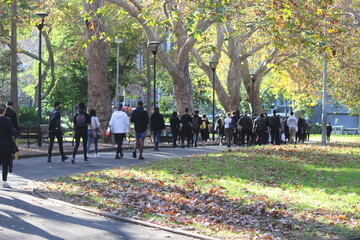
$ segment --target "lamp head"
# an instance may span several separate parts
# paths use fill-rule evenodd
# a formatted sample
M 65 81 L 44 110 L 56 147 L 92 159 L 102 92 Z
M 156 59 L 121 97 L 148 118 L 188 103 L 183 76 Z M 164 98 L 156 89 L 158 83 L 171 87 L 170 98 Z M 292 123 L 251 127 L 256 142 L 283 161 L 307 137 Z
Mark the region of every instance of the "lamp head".
M 150 41 L 152 42 L 148 42 L 148 47 L 149 45 L 150 49 L 154 55 L 156 55 L 158 48 L 158 46 L 162 43 L 158 41 Z
M 122 43 L 124 41 L 121 39 L 115 39 L 115 43 L 118 44 Z
M 251 77 L 252 82 L 255 82 L 257 75 L 255 74 L 250 74 L 250 79 Z
M 36 15 L 42 19 L 44 19 L 47 15 L 48 17 L 48 13 L 43 12 L 39 12 L 34 14 Z
M 209 63 L 212 70 L 215 71 L 218 63 L 217 61 L 212 61 Z

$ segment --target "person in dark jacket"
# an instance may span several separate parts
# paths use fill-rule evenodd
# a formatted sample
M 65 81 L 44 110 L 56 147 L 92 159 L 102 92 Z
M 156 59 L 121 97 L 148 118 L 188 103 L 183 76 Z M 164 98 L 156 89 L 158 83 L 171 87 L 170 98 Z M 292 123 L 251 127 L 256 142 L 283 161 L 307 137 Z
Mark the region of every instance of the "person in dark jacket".
M 189 112 L 188 108 L 185 108 L 185 114 L 184 114 L 180 117 L 180 121 L 182 125 L 181 128 L 181 144 L 183 149 L 185 147 L 184 143 L 185 139 L 186 136 L 188 145 L 186 146 L 190 147 L 190 143 L 192 138 L 192 117 L 187 113 Z
M 13 110 L 14 108 L 14 103 L 12 101 L 8 101 L 10 102 L 7 102 L 7 107 L 4 116 L 9 118 L 11 120 L 13 129 L 14 129 L 18 132 L 12 133 L 14 134 L 18 134 L 19 132 L 19 128 L 17 115 L 15 111 Z
M 176 144 L 179 132 L 180 132 L 180 120 L 176 111 L 175 110 L 172 114 L 172 117 L 170 119 L 170 125 L 172 133 L 172 137 L 173 145 L 172 143 L 173 148 L 177 147 L 177 144 Z
M 329 121 L 326 127 L 327 141 L 330 141 L 330 138 L 332 130 L 333 130 L 330 122 Z
M 61 113 L 60 115 L 61 103 L 59 102 L 55 102 L 54 104 L 54 108 L 50 113 L 49 133 L 50 143 L 49 142 L 48 153 L 48 158 L 47 162 L 51 162 L 52 151 L 55 137 L 56 137 L 58 141 L 59 149 L 61 156 L 61 162 L 65 161 L 68 157 L 64 155 L 63 144 L 63 138 L 61 126 Z
M 265 116 L 262 112 L 259 117 L 255 120 L 253 130 L 256 135 L 257 135 L 256 140 L 256 144 L 260 145 L 264 142 L 263 140 L 265 137 L 266 124 L 265 120 Z
M 210 130 L 210 123 L 208 119 L 207 118 L 206 114 L 203 114 L 202 117 L 201 121 L 200 130 L 201 138 L 203 143 L 203 147 L 205 147 L 206 142 L 209 138 Z
M 3 187 L 6 188 L 11 188 L 11 187 L 7 182 L 7 176 L 9 172 L 12 172 L 12 155 L 11 148 L 12 134 L 12 125 L 11 120 L 7 117 L 3 116 L 5 115 L 6 105 L 4 104 L 0 104 L 0 165 L 2 165 L 2 175 Z
M 137 148 L 139 148 L 139 160 L 144 160 L 143 153 L 144 145 L 144 141 L 146 137 L 146 134 L 147 126 L 149 122 L 149 118 L 148 113 L 144 110 L 142 101 L 138 101 L 137 106 L 137 108 L 133 111 L 131 116 L 130 121 L 134 123 L 135 128 L 136 140 L 133 153 L 133 157 L 136 158 L 137 153 L 136 152 Z
M 250 146 L 251 144 L 251 139 L 252 125 L 252 121 L 250 117 L 249 118 L 248 113 L 249 112 L 245 111 L 244 116 L 241 117 L 238 122 L 238 125 L 242 126 L 241 137 L 240 143 L 241 142 L 244 147 L 245 143 L 245 137 L 246 135 L 247 145 Z
M 73 122 L 75 130 L 75 146 L 73 152 L 73 156 L 71 161 L 74 165 L 75 163 L 75 158 L 78 148 L 80 144 L 80 139 L 82 139 L 83 143 L 84 161 L 88 161 L 87 154 L 87 143 L 88 131 L 88 127 L 90 127 L 93 133 L 93 137 L 95 138 L 96 137 L 96 133 L 91 122 L 91 118 L 89 114 L 86 111 L 85 103 L 81 102 L 80 102 L 78 106 L 79 108 L 79 113 L 77 113 L 74 117 Z
M 274 109 L 273 114 L 273 115 L 270 119 L 270 125 L 271 143 L 273 144 L 280 145 L 280 138 L 281 126 L 279 117 L 275 114 L 277 113 Z
M 154 108 L 154 112 L 151 116 L 150 121 L 150 129 L 153 133 L 154 137 L 154 149 L 155 151 L 159 151 L 159 144 L 162 130 L 165 129 L 165 124 L 163 115 L 162 114 L 161 115 L 158 107 L 156 107 Z

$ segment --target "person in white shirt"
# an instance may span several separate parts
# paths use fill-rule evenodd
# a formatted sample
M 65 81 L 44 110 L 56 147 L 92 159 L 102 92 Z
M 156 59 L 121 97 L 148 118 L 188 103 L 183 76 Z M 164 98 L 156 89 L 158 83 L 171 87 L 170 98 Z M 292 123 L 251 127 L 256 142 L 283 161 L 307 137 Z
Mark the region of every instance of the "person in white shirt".
M 231 113 L 229 112 L 227 113 L 227 117 L 224 121 L 225 136 L 226 138 L 227 143 L 227 147 L 230 147 L 231 145 L 232 137 L 234 129 L 234 125 L 233 120 L 231 117 Z
M 118 103 L 117 106 L 116 111 L 112 115 L 109 124 L 111 130 L 114 134 L 117 147 L 115 158 L 116 159 L 121 159 L 123 156 L 122 148 L 123 141 L 126 135 L 126 133 L 130 132 L 130 121 L 128 115 L 124 112 L 122 111 L 122 107 L 123 107 L 121 103 Z
M 289 128 L 289 135 L 290 133 L 289 142 L 291 143 L 293 142 L 296 135 L 296 129 L 298 125 L 298 119 L 294 116 L 294 112 L 292 112 L 291 111 L 290 116 L 287 120 L 287 124 Z
M 87 150 L 87 157 L 89 156 L 90 146 L 91 148 L 92 138 L 94 141 L 94 158 L 100 157 L 100 155 L 98 153 L 98 143 L 99 135 L 100 123 L 98 118 L 96 115 L 96 111 L 93 109 L 91 109 L 89 113 L 89 114 L 91 118 L 91 123 L 94 129 L 94 131 L 96 135 L 93 135 L 93 131 L 89 126 L 88 129 Z

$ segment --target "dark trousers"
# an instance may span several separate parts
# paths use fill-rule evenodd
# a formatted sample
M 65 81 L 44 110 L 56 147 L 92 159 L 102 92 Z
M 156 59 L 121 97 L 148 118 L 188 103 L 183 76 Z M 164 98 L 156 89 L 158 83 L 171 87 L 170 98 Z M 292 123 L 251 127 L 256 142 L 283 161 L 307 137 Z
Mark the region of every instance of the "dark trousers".
M 56 131 L 54 132 L 49 132 L 50 144 L 49 142 L 48 155 L 50 156 L 52 155 L 52 151 L 54 143 L 55 137 L 57 138 L 59 146 L 59 148 L 61 156 L 64 156 L 63 145 L 63 139 L 62 132 L 60 131 Z
M 194 144 L 194 146 L 197 146 L 198 139 L 200 131 L 199 129 L 195 129 L 197 130 L 193 130 L 193 139 L 192 144 Z
M 82 138 L 83 143 L 84 159 L 86 159 L 87 148 L 87 144 L 88 132 L 86 128 L 85 129 L 77 130 L 75 132 L 75 146 L 73 152 L 73 158 L 75 158 L 76 154 L 80 144 L 80 139 Z
M 173 146 L 176 146 L 176 144 L 178 136 L 178 129 L 172 129 L 172 142 Z
M 242 145 L 245 145 L 245 135 L 246 137 L 247 144 L 248 146 L 251 145 L 251 130 L 249 129 L 243 128 L 241 132 L 242 133 L 241 137 L 241 141 Z
M 185 138 L 187 138 L 188 147 L 189 145 L 190 147 L 190 143 L 192 139 L 192 130 L 190 129 L 182 129 L 181 132 L 181 144 L 184 145 Z
M 270 133 L 271 133 L 271 144 L 281 145 L 280 144 L 280 130 L 278 129 L 272 129 Z
M 115 133 L 114 135 L 117 146 L 116 155 L 121 154 L 119 155 L 123 155 L 122 150 L 123 139 L 125 138 L 125 133 Z
M 7 181 L 7 177 L 9 169 L 9 155 L 0 155 L 0 165 L 2 165 L 2 181 Z

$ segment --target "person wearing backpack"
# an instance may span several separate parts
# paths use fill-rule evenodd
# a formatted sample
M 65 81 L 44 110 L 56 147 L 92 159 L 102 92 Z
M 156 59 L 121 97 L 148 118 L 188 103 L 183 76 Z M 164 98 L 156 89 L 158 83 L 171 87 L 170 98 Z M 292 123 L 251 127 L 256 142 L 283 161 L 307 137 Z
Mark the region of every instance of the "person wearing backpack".
M 61 103 L 59 102 L 55 102 L 54 104 L 54 108 L 50 113 L 50 121 L 48 131 L 49 129 L 49 135 L 50 141 L 48 149 L 48 158 L 47 162 L 51 162 L 52 151 L 54 143 L 55 137 L 56 137 L 58 141 L 59 149 L 61 156 L 61 161 L 64 162 L 64 161 L 69 158 L 64 154 L 63 145 L 63 136 L 61 126 L 61 113 L 60 115 Z
M 200 131 L 200 126 L 202 122 L 201 118 L 199 116 L 199 112 L 200 111 L 196 110 L 194 111 L 194 115 L 192 119 L 192 123 L 193 139 L 193 146 L 197 147 L 198 138 Z
M 88 129 L 88 134 L 87 147 L 87 151 L 88 155 L 86 156 L 89 156 L 90 147 L 93 139 L 94 143 L 94 158 L 100 157 L 100 155 L 98 153 L 98 144 L 99 134 L 100 122 L 97 116 L 96 115 L 96 111 L 95 109 L 91 109 L 90 111 L 91 123 L 94 128 L 96 137 L 93 137 L 93 131 L 89 126 Z
M 188 147 L 190 147 L 191 138 L 192 134 L 192 118 L 190 114 L 187 112 L 189 112 L 188 108 L 185 108 L 185 113 L 180 117 L 181 127 L 181 147 L 183 148 L 185 147 L 184 142 L 185 142 L 185 138 L 187 138 Z
M 80 144 L 80 139 L 82 139 L 83 143 L 84 161 L 88 161 L 87 154 L 87 145 L 88 131 L 88 127 L 92 130 L 94 139 L 96 137 L 96 133 L 92 124 L 91 123 L 91 118 L 89 114 L 86 111 L 85 103 L 81 102 L 80 102 L 78 106 L 79 107 L 79 111 L 74 117 L 73 121 L 75 132 L 75 146 L 73 150 L 73 156 L 71 161 L 74 165 L 75 163 L 75 157 Z
M 202 122 L 200 126 L 200 130 L 201 138 L 203 143 L 203 147 L 205 147 L 206 142 L 209 138 L 209 134 L 210 130 L 209 127 L 210 125 L 208 120 L 206 114 L 203 114 L 202 117 Z

